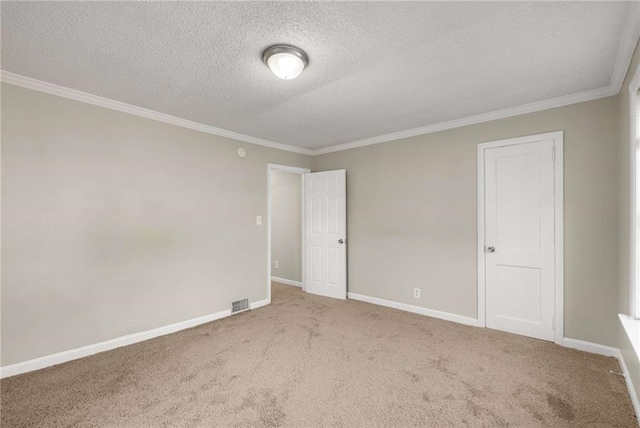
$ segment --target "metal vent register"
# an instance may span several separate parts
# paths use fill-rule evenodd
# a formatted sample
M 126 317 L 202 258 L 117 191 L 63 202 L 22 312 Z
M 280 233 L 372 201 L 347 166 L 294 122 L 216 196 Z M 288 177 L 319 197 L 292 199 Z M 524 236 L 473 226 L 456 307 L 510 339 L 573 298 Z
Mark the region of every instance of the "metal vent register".
M 250 309 L 249 308 L 249 305 L 248 300 L 247 298 L 233 302 L 232 303 L 232 311 L 230 312 L 235 313 Z

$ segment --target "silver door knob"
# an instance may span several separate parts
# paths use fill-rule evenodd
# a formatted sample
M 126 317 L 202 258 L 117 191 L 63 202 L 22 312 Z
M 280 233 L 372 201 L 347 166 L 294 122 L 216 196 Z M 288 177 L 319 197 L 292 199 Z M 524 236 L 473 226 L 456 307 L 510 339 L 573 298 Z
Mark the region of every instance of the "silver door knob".
M 490 253 L 491 253 L 495 252 L 495 247 L 491 246 L 489 248 L 488 246 L 486 251 Z
M 342 239 L 339 239 L 338 242 L 339 244 L 343 244 L 346 243 L 346 240 Z

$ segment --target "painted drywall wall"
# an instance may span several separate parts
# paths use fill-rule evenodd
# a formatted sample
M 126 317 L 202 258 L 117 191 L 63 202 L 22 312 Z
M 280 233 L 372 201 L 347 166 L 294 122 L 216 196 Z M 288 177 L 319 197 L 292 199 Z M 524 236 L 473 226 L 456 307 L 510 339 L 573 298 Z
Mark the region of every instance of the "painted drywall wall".
M 313 159 L 315 170 L 347 169 L 349 291 L 370 296 L 471 317 L 477 317 L 477 265 L 476 261 L 477 213 L 477 143 L 561 130 L 564 131 L 565 157 L 565 333 L 568 337 L 617 347 L 617 250 L 617 188 L 617 97 L 610 97 L 579 104 L 401 140 L 317 156 Z M 413 299 L 413 290 L 421 287 L 421 299 Z
M 630 122 L 629 85 L 636 71 L 640 65 L 640 48 L 636 47 L 632 60 L 620 93 L 618 97 L 619 111 L 618 184 L 618 196 L 619 218 L 618 228 L 619 244 L 618 250 L 619 268 L 618 299 L 618 311 L 623 314 L 630 314 L 630 279 L 629 275 L 630 269 L 630 261 L 629 257 L 630 243 L 630 164 L 631 160 L 630 133 Z M 632 379 L 636 392 L 640 394 L 640 360 L 633 348 L 623 327 L 619 323 L 618 328 L 619 345 Z
M 256 215 L 267 216 L 267 162 L 309 168 L 311 157 L 230 140 L 2 83 L 2 105 L 2 365 L 8 365 L 229 309 L 232 301 L 246 297 L 252 303 L 267 298 L 267 225 L 256 226 Z M 247 148 L 248 156 L 241 160 L 235 153 L 239 146 Z
M 272 231 L 272 276 L 301 282 L 302 246 L 301 188 L 302 180 L 301 174 L 273 170 L 271 179 L 272 201 L 271 213 Z M 279 264 L 276 269 L 276 260 Z

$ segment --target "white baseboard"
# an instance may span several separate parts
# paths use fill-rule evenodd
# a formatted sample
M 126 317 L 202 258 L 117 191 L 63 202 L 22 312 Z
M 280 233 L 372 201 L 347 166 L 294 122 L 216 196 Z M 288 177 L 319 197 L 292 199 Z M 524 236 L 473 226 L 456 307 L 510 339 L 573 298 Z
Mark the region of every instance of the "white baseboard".
M 272 281 L 284 284 L 298 287 L 302 287 L 302 283 L 300 281 L 296 281 L 277 277 L 272 276 L 270 281 Z
M 618 350 L 619 354 L 618 359 L 623 373 L 624 375 L 627 387 L 634 409 L 639 426 L 640 424 L 640 401 L 631 379 L 630 374 L 622 353 Z
M 620 350 L 617 348 L 580 340 L 568 338 L 565 337 L 563 343 L 565 347 L 606 356 L 620 358 Z
M 619 362 L 622 372 L 624 376 L 629 395 L 633 405 L 637 420 L 640 426 L 640 401 L 636 392 L 625 361 L 620 349 L 612 347 L 575 339 L 568 338 L 564 338 L 564 346 L 570 348 L 592 353 L 603 355 L 609 357 L 615 357 Z
M 129 345 L 190 328 L 230 316 L 232 311 L 226 310 L 220 312 L 142 332 L 124 336 L 114 339 L 14 364 L 0 368 L 0 379 L 45 368 L 102 352 Z M 632 383 L 627 366 L 619 349 L 612 347 L 570 338 L 564 338 L 564 346 L 570 348 L 611 357 L 617 358 L 624 374 L 627 387 L 636 415 L 640 423 L 640 401 Z M 348 298 L 387 307 L 472 326 L 478 326 L 478 320 L 473 318 L 424 308 L 420 307 L 348 292 Z M 250 303 L 250 309 L 256 309 L 271 303 L 268 299 Z M 275 282 L 283 282 L 280 278 L 271 277 Z
M 473 326 L 479 326 L 479 323 L 477 319 L 460 315 L 434 310 L 412 305 L 386 300 L 350 292 L 348 294 L 348 299 L 356 300 L 378 305 L 392 308 L 409 312 L 458 323 Z
M 266 305 L 270 304 L 270 300 L 269 299 L 265 299 L 252 303 L 249 304 L 251 310 L 259 308 Z
M 106 341 L 70 350 L 65 351 L 30 360 L 6 366 L 0 368 L 0 379 L 40 369 L 74 360 L 99 353 L 169 334 L 227 317 L 231 315 L 231 310 L 226 310 L 220 312 L 172 324 L 162 327 L 142 332 L 132 334 Z M 250 309 L 255 309 L 270 303 L 267 299 L 250 304 Z

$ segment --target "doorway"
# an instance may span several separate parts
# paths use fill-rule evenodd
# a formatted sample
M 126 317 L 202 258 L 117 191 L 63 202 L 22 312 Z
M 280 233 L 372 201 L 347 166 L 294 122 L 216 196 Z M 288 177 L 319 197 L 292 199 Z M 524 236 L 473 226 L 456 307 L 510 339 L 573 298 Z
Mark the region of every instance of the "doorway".
M 559 343 L 563 340 L 563 132 L 557 132 L 486 143 L 478 144 L 478 317 L 480 325 L 504 331 Z
M 267 220 L 268 238 L 268 258 L 267 293 L 269 304 L 271 300 L 271 282 L 273 281 L 299 287 L 305 290 L 305 187 L 304 182 L 305 174 L 309 173 L 311 169 L 272 164 L 268 164 L 268 216 Z

